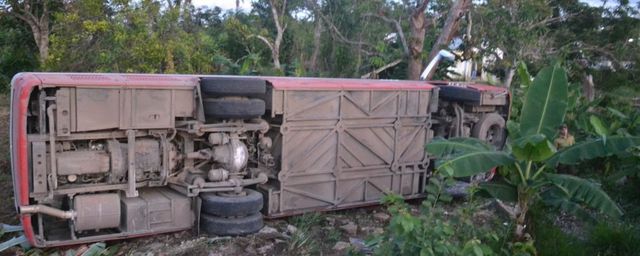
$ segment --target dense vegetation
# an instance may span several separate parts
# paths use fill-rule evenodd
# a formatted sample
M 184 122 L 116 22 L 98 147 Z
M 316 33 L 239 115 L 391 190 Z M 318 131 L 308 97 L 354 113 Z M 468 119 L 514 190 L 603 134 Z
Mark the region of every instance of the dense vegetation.
M 190 0 L 157 1 L 101 0 L 0 0 L 0 93 L 7 93 L 12 75 L 25 71 L 114 72 L 223 74 L 415 79 L 426 63 L 455 37 L 462 39 L 458 60 L 475 60 L 477 72 L 489 72 L 497 77 L 486 82 L 511 88 L 513 97 L 509 146 L 503 151 L 494 151 L 476 141 L 437 141 L 430 150 L 448 158 L 426 187 L 430 194 L 418 215 L 408 210 L 407 205 L 392 196 L 386 199 L 394 216 L 384 234 L 369 241 L 378 254 L 474 255 L 631 255 L 640 249 L 640 201 L 638 195 L 640 172 L 640 113 L 637 100 L 640 94 L 640 2 L 623 0 L 596 6 L 578 0 L 482 1 L 458 0 L 331 0 L 253 0 L 251 10 L 225 10 L 215 7 L 195 7 Z M 484 158 L 470 164 L 487 167 L 501 165 L 502 178 L 495 183 L 480 185 L 469 203 L 453 211 L 445 210 L 451 199 L 442 191 L 463 168 L 456 168 L 456 156 L 484 151 Z M 502 208 L 516 210 L 502 222 L 492 225 L 477 225 L 472 216 L 484 202 L 479 195 L 501 199 Z M 581 148 L 558 151 L 550 143 L 555 135 L 555 125 L 566 123 Z M 545 93 L 552 95 L 559 106 L 544 106 L 553 110 L 552 116 L 540 116 L 540 110 L 534 102 Z M 578 218 L 582 229 L 573 233 L 558 227 L 558 215 Z M 445 67 L 451 63 L 442 63 L 434 78 L 446 78 Z M 560 72 L 562 80 L 554 82 L 549 73 Z M 467 144 L 468 151 L 453 147 L 452 143 Z M 554 83 L 562 84 L 562 89 L 548 89 Z M 539 74 L 534 81 L 528 71 Z M 537 125 L 546 118 L 550 121 L 542 126 Z
M 91 0 L 71 1 L 49 0 L 1 0 L 0 5 L 0 88 L 6 91 L 9 80 L 16 72 L 33 70 L 87 72 L 116 72 L 283 75 L 294 76 L 359 77 L 363 76 L 402 79 L 418 79 L 415 70 L 421 71 L 424 63 L 456 36 L 464 40 L 459 59 L 487 60 L 477 72 L 490 71 L 498 76 L 497 84 L 512 83 L 518 62 L 525 62 L 534 70 L 557 59 L 564 59 L 573 82 L 593 82 L 598 88 L 616 95 L 627 95 L 638 90 L 635 85 L 640 79 L 637 75 L 640 68 L 636 63 L 640 58 L 638 4 L 627 1 L 595 7 L 577 0 L 490 1 L 450 0 L 357 1 L 281 0 L 253 0 L 251 10 L 225 10 L 215 7 L 195 7 L 190 1 L 172 0 L 165 1 Z

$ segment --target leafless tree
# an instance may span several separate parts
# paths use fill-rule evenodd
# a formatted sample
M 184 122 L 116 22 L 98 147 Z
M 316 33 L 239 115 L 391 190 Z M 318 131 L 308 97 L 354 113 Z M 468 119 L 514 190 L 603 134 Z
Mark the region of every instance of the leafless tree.
M 274 24 L 276 27 L 277 32 L 275 38 L 271 39 L 261 35 L 252 35 L 252 37 L 255 37 L 264 42 L 271 51 L 271 55 L 273 60 L 274 68 L 278 70 L 282 70 L 281 64 L 279 59 L 280 57 L 280 50 L 283 39 L 284 32 L 286 31 L 287 27 L 285 20 L 286 12 L 287 0 L 269 0 L 269 2 L 273 18 Z

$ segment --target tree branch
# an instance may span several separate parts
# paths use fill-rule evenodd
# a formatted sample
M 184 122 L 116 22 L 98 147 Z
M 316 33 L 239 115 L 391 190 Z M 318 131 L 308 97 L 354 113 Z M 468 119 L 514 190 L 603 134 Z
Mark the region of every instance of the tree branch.
M 410 53 L 409 51 L 409 47 L 400 22 L 399 20 L 395 20 L 382 15 L 370 13 L 366 13 L 362 16 L 365 17 L 375 17 L 379 18 L 388 23 L 391 23 L 394 27 L 396 31 L 396 32 L 400 38 L 404 53 L 408 57 Z
M 536 27 L 549 25 L 559 21 L 571 18 L 575 16 L 580 13 L 569 13 L 565 15 L 564 16 L 552 17 L 547 18 L 540 21 L 532 24 L 527 27 L 526 29 L 529 30 L 536 28 Z
M 381 67 L 373 71 L 368 73 L 361 76 L 362 79 L 366 79 L 371 78 L 375 75 L 376 75 L 383 71 L 387 69 L 395 66 L 402 62 L 402 59 L 398 59 Z
M 317 5 L 313 0 L 307 0 L 307 2 L 322 19 L 333 33 L 331 33 L 334 38 L 344 43 L 354 45 L 372 47 L 370 44 L 364 42 L 358 41 L 353 41 L 346 38 L 329 18 L 322 14 L 319 7 Z
M 260 35 L 256 35 L 252 34 L 253 35 L 249 35 L 249 38 L 253 38 L 253 37 L 257 38 L 266 44 L 268 48 L 272 51 L 274 50 L 274 47 L 272 43 L 265 37 Z

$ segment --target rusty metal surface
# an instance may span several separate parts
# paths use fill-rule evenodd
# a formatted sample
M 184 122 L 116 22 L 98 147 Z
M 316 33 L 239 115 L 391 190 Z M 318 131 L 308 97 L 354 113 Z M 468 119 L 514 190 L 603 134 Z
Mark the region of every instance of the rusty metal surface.
M 428 165 L 428 158 L 424 151 L 424 145 L 431 139 L 429 104 L 431 89 L 424 86 L 424 90 L 331 90 L 317 91 L 295 90 L 282 90 L 274 91 L 274 109 L 282 109 L 283 120 L 280 130 L 282 137 L 282 148 L 278 178 L 279 184 L 268 195 L 267 214 L 272 215 L 285 215 L 289 212 L 299 212 L 308 209 L 334 209 L 348 207 L 355 207 L 376 202 L 386 193 L 392 192 L 411 197 L 421 193 Z

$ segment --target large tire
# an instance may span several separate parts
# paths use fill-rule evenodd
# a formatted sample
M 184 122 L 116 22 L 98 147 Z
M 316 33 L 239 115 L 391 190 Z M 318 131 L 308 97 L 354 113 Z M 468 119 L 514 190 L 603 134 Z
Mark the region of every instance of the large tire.
M 226 235 L 234 236 L 245 235 L 257 232 L 263 227 L 263 218 L 262 214 L 258 213 L 243 217 L 231 218 L 220 217 L 202 213 L 200 217 L 200 227 L 202 231 L 208 234 L 223 236 L 228 236 Z
M 503 117 L 496 113 L 489 113 L 482 116 L 480 120 L 474 125 L 471 136 L 487 142 L 492 145 L 497 149 L 502 149 L 505 143 L 506 135 L 505 129 L 506 123 Z
M 205 193 L 201 193 L 200 196 L 202 200 L 202 212 L 204 213 L 222 217 L 245 216 L 259 213 L 263 206 L 263 196 L 261 193 L 251 189 L 244 189 L 246 196 L 221 196 L 213 192 Z
M 203 100 L 204 110 L 205 115 L 207 118 L 230 119 L 248 119 L 257 118 L 264 115 L 266 109 L 265 102 L 259 99 L 235 98 L 211 98 Z
M 202 94 L 206 97 L 244 96 L 255 96 L 257 97 L 266 93 L 266 81 L 261 79 L 226 77 L 217 77 L 213 78 L 202 78 L 200 82 L 200 87 Z

